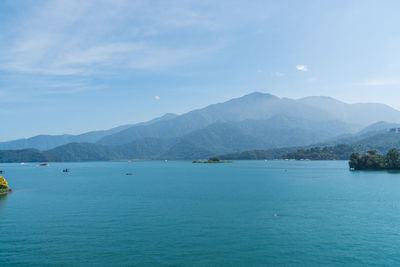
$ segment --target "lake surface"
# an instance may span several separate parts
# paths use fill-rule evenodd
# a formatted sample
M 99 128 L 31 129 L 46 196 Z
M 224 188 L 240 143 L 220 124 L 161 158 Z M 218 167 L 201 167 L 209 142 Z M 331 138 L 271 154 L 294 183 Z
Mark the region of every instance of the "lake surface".
M 0 170 L 7 171 L 4 175 L 15 192 L 0 198 L 0 231 L 3 240 L 0 244 L 1 265 L 24 266 L 62 265 L 99 266 L 243 266 L 276 265 L 304 266 L 323 265 L 399 265 L 400 258 L 400 173 L 380 172 L 350 172 L 345 161 L 294 162 L 276 161 L 236 161 L 231 164 L 193 164 L 189 162 L 135 162 L 53 163 L 46 167 L 40 167 L 36 164 L 0 164 Z M 63 168 L 70 168 L 70 173 L 62 173 Z

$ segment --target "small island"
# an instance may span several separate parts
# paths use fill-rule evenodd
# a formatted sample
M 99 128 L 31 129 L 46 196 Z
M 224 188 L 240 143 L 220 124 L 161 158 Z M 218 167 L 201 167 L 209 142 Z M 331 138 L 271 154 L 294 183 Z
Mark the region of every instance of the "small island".
M 215 157 L 211 157 L 213 158 L 210 158 L 206 161 L 202 161 L 196 160 L 198 161 L 194 161 L 191 163 L 232 163 L 232 161 L 222 161 Z
M 378 154 L 376 150 L 367 151 L 367 153 L 361 156 L 359 153 L 352 153 L 350 157 L 349 165 L 350 169 L 355 170 L 400 170 L 400 152 L 395 149 L 391 149 L 385 154 L 387 155 L 382 155 Z
M 0 176 L 0 194 L 6 194 L 11 192 L 13 190 L 9 189 L 8 184 L 4 177 L 2 176 Z

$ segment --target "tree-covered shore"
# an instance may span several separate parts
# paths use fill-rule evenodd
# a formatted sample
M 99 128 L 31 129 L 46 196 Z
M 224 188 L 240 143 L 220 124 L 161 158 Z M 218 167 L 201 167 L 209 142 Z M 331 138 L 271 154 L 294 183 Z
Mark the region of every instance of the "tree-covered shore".
M 288 159 L 301 160 L 305 159 L 312 160 L 348 160 L 352 152 L 356 152 L 365 151 L 365 147 L 358 145 L 339 144 L 341 145 L 327 146 L 320 146 L 298 147 L 281 148 L 265 150 L 260 150 L 246 151 L 238 153 L 228 154 L 219 156 L 219 158 L 229 160 L 261 160 L 268 159 L 266 160 L 281 159 Z
M 349 166 L 351 169 L 358 170 L 400 170 L 400 152 L 396 149 L 390 149 L 386 154 L 382 155 L 383 154 L 378 154 L 376 150 L 372 150 L 368 151 L 364 155 L 360 155 L 360 153 L 352 153 L 350 157 Z

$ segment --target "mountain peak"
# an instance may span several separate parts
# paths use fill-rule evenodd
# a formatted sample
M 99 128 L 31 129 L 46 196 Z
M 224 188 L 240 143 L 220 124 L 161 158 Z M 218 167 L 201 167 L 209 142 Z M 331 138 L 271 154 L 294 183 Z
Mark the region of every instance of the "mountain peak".
M 256 91 L 254 92 L 253 92 L 249 94 L 245 95 L 239 98 L 265 98 L 278 99 L 278 97 L 268 93 L 264 93 Z

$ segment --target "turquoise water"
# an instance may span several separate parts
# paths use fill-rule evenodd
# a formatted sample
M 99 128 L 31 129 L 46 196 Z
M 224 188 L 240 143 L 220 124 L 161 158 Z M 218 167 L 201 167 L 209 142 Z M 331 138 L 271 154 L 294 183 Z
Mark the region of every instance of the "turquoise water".
M 400 259 L 400 173 L 380 172 L 350 172 L 345 161 L 308 162 L 254 161 L 237 161 L 231 164 L 193 164 L 189 162 L 77 163 L 54 163 L 47 167 L 40 167 L 35 164 L 0 164 L 0 170 L 6 170 L 5 178 L 16 192 L 0 198 L 0 230 L 3 240 L 0 244 L 0 265 L 25 266 L 62 265 L 99 266 L 227 266 L 296 265 L 300 266 L 325 265 L 398 265 Z M 69 168 L 71 173 L 62 173 L 63 168 Z

